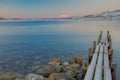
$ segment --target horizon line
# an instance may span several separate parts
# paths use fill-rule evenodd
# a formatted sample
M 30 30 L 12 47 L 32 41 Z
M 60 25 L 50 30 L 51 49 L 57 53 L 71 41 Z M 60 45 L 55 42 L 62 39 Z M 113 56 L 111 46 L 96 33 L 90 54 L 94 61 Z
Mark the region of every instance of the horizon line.
M 21 19 L 60 19 L 61 17 L 61 19 L 65 18 L 76 17 L 84 17 L 85 16 L 98 14 L 109 11 L 109 12 L 116 11 L 120 10 L 120 9 L 116 9 L 114 10 L 107 10 L 97 13 L 88 14 L 84 15 L 80 16 L 82 15 L 74 15 L 64 14 L 66 15 L 62 14 L 60 15 L 55 17 L 51 16 L 52 17 L 48 16 L 50 17 L 25 17 L 27 18 L 23 17 L 0 17 L 0 18 L 7 19 L 18 19 L 16 18 Z M 65 16 L 62 16 L 63 15 Z

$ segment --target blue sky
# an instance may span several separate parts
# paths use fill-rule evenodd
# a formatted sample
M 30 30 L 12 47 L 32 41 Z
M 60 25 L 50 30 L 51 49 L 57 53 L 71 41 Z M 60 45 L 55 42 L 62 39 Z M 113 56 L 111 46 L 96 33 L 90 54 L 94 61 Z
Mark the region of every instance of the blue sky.
M 28 18 L 33 18 L 50 17 L 67 16 L 73 15 L 74 16 L 83 15 L 99 13 L 103 11 L 110 10 L 116 10 L 120 8 L 120 4 L 119 6 L 120 0 L 0 0 L 0 17 L 6 17 L 10 18 L 15 17 L 15 18 L 20 17 L 25 18 L 23 17 Z

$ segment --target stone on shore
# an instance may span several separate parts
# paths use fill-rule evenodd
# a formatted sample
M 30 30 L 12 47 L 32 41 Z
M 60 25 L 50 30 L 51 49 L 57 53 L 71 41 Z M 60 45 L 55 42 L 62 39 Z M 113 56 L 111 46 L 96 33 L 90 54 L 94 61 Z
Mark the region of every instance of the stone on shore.
M 75 78 L 77 80 L 84 80 L 81 74 L 77 74 Z
M 69 62 L 65 62 L 62 64 L 66 67 L 70 65 Z
M 53 73 L 49 76 L 48 80 L 73 80 L 65 74 L 63 73 Z
M 26 76 L 25 80 L 45 80 L 43 76 L 31 73 L 30 73 Z
M 55 67 L 53 66 L 47 66 L 42 68 L 37 70 L 37 74 L 38 72 L 39 74 L 45 76 L 43 77 L 48 77 L 51 73 L 55 73 L 56 71 Z
M 72 78 L 73 78 L 77 75 L 76 74 L 75 72 L 71 70 L 67 70 L 65 73 L 66 75 Z
M 80 67 L 80 65 L 75 63 L 76 64 L 71 64 L 70 67 L 74 69 L 79 69 Z
M 76 63 L 82 65 L 83 59 L 84 58 L 79 55 L 76 55 L 75 57 L 69 60 L 69 63 L 72 64 Z
M 56 70 L 57 73 L 63 72 L 64 71 L 64 67 L 61 65 L 58 65 L 54 66 Z
M 24 80 L 26 79 L 17 78 L 14 80 Z
M 52 60 L 49 62 L 49 65 L 53 65 L 53 66 L 57 65 L 61 65 L 62 62 L 61 59 L 57 58 Z
M 20 77 L 20 74 L 13 72 L 8 72 L 2 75 L 0 75 L 0 80 L 15 80 L 15 79 Z
M 80 66 L 79 64 L 71 64 L 71 65 L 66 67 L 67 70 L 71 70 L 76 72 L 77 71 L 78 73 Z
M 67 75 L 70 77 L 74 78 L 79 72 L 80 65 L 78 64 L 71 64 L 70 66 L 66 67 L 67 69 L 65 73 Z

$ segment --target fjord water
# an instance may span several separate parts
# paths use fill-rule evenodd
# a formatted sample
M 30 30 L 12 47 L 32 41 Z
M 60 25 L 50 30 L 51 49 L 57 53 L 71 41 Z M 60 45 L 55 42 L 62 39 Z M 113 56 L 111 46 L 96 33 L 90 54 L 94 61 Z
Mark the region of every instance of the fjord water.
M 26 74 L 30 72 L 35 72 L 38 68 L 47 64 L 49 60 L 53 59 L 54 58 L 61 58 L 63 61 L 68 59 L 76 54 L 79 54 L 86 58 L 87 60 L 88 56 L 88 48 L 92 47 L 93 40 L 97 40 L 100 30 L 103 30 L 103 34 L 106 34 L 106 31 L 109 30 L 112 37 L 112 43 L 113 41 L 112 48 L 114 49 L 113 60 L 117 65 L 117 80 L 119 80 L 120 78 L 120 69 L 119 71 L 120 63 L 119 59 L 120 57 L 120 53 L 119 55 L 120 49 L 120 36 L 119 38 L 120 30 L 120 21 L 116 21 L 108 20 L 103 21 L 97 20 L 99 21 L 91 20 L 84 21 L 80 20 L 74 20 L 76 21 L 71 20 L 69 21 L 63 20 L 59 21 L 28 21 L 8 22 L 0 22 L 0 72 L 1 74 L 5 72 L 11 71 L 15 71 L 21 74 Z

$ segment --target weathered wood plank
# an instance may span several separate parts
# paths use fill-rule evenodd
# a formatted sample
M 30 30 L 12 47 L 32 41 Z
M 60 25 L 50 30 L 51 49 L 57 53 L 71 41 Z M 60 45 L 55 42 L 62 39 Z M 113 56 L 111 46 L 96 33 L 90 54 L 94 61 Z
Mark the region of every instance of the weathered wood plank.
M 97 45 L 95 51 L 95 53 L 98 53 L 99 51 L 99 45 Z
M 105 46 L 105 50 L 104 59 L 104 80 L 112 80 L 111 70 L 109 64 L 108 52 L 108 48 L 109 47 Z
M 103 44 L 100 48 L 100 52 L 97 63 L 96 69 L 95 73 L 94 80 L 102 80 L 102 67 L 103 55 Z
M 109 67 L 109 65 L 108 54 L 104 54 L 104 67 Z
M 99 50 L 99 45 L 97 45 L 96 49 L 91 62 L 86 73 L 84 80 L 92 80 L 93 78 L 95 68 L 97 60 L 97 58 Z
M 91 63 L 88 68 L 87 72 L 86 73 L 85 79 L 83 80 L 92 80 L 93 76 L 96 63 L 97 59 L 97 53 L 94 53 Z
M 103 53 L 103 45 L 101 45 L 100 48 L 100 53 L 104 54 Z
M 112 78 L 111 69 L 108 67 L 104 67 L 104 80 L 112 80 Z

